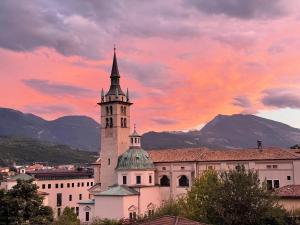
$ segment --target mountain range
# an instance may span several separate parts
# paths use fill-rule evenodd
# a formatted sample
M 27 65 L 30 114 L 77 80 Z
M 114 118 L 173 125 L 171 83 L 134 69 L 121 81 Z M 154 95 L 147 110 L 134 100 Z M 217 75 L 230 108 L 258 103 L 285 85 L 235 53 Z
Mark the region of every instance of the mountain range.
M 300 142 L 300 129 L 294 128 L 285 124 L 253 115 L 235 114 L 233 115 L 218 115 L 200 130 L 184 132 L 157 132 L 151 131 L 142 135 L 142 148 L 147 149 L 181 148 L 205 146 L 211 148 L 247 148 L 256 147 L 257 140 L 261 140 L 264 147 L 269 147 L 274 146 L 287 148 Z M 79 149 L 96 152 L 100 150 L 100 139 L 101 125 L 91 118 L 84 116 L 66 116 L 50 121 L 45 120 L 32 114 L 26 114 L 12 109 L 0 108 L 0 136 L 28 138 L 36 139 L 53 143 L 67 145 Z
M 0 136 L 37 139 L 37 140 L 46 141 L 52 143 L 67 145 L 71 147 L 88 151 L 98 151 L 100 143 L 100 126 L 94 119 L 84 116 L 69 116 L 61 117 L 55 120 L 49 121 L 45 120 L 42 118 L 32 114 L 26 114 L 16 110 L 5 108 L 0 108 Z

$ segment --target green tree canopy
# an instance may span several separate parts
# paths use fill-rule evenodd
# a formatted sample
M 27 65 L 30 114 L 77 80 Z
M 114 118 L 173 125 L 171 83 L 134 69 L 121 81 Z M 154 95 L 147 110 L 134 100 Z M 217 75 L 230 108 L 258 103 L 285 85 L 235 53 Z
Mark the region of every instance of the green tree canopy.
M 56 221 L 53 222 L 53 225 L 80 225 L 80 221 L 75 213 L 71 208 L 67 207 L 63 210 L 63 211 L 62 215 L 58 217 Z
M 169 202 L 158 209 L 156 211 L 153 217 L 164 215 L 172 215 L 184 217 L 209 224 L 218 225 L 284 225 L 291 224 L 291 220 L 287 219 L 287 212 L 278 204 L 278 200 L 275 195 L 266 188 L 265 182 L 261 183 L 258 176 L 257 172 L 251 170 L 247 170 L 242 166 L 237 166 L 235 170 L 218 173 L 213 170 L 205 171 L 200 177 L 195 179 L 191 188 L 186 195 L 174 201 Z
M 0 194 L 1 207 L 0 208 L 0 224 L 10 224 L 21 225 L 25 224 L 34 225 L 46 225 L 50 224 L 53 219 L 53 213 L 51 208 L 46 206 L 42 206 L 43 199 L 37 192 L 37 186 L 30 181 L 18 180 L 16 185 L 11 189 L 7 191 L 1 191 Z

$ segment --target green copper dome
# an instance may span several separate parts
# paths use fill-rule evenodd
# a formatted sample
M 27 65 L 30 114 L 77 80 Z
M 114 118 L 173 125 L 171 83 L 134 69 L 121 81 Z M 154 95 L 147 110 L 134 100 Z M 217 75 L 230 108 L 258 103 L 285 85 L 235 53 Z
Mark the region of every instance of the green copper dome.
M 131 146 L 130 148 L 119 157 L 117 167 L 116 169 L 121 170 L 129 170 L 134 169 L 138 170 L 149 169 L 154 169 L 154 165 L 147 152 L 141 148 L 137 146 L 138 147 Z

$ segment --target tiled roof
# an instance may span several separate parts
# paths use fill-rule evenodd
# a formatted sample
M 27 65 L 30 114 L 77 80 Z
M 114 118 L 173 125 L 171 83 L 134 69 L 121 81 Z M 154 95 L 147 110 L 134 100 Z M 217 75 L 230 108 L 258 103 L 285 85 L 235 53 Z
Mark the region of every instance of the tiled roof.
M 199 222 L 190 220 L 185 218 L 173 216 L 165 216 L 157 218 L 151 220 L 139 223 L 137 225 L 173 225 L 204 225 L 204 224 Z
M 22 180 L 28 180 L 35 179 L 33 177 L 27 174 L 22 173 L 17 175 L 16 175 L 12 177 L 9 177 L 8 180 L 13 180 L 14 181 L 19 179 Z
M 300 185 L 286 185 L 288 186 L 284 186 L 276 190 L 276 194 L 280 197 L 287 198 L 300 198 Z
M 300 156 L 286 149 L 275 148 L 255 149 L 246 149 L 224 150 L 212 150 L 205 148 L 189 148 L 187 149 L 179 149 L 157 150 L 152 150 L 148 151 L 150 156 L 154 163 L 161 162 L 175 162 L 194 161 L 203 162 L 226 161 L 252 161 L 267 160 L 300 159 Z
M 121 155 L 118 159 L 117 169 L 119 170 L 123 170 L 142 169 L 154 169 L 154 165 L 151 159 L 149 156 L 148 152 L 139 147 L 135 147 L 131 146 L 128 150 Z
M 95 196 L 125 196 L 138 195 L 139 193 L 139 192 L 135 190 L 124 185 L 117 185 L 119 186 L 115 186 L 111 187 L 107 190 L 99 193 L 95 193 Z

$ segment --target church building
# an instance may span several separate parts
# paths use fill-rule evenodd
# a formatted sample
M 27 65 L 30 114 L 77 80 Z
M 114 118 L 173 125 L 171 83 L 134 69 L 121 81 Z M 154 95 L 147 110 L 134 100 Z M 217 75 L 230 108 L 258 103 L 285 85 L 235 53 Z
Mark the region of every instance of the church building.
M 79 217 L 82 223 L 90 224 L 94 218 L 102 218 L 117 219 L 126 218 L 133 219 L 139 215 L 152 214 L 156 208 L 160 207 L 164 201 L 175 198 L 186 193 L 191 186 L 194 178 L 199 177 L 205 170 L 214 169 L 218 171 L 234 170 L 237 165 L 244 165 L 246 169 L 252 169 L 258 171 L 260 180 L 266 180 L 269 189 L 274 189 L 289 185 L 300 184 L 300 174 L 295 172 L 300 170 L 300 153 L 278 148 L 263 148 L 224 150 L 215 150 L 204 148 L 194 148 L 145 151 L 141 147 L 141 136 L 137 133 L 136 126 L 131 132 L 130 125 L 130 109 L 132 105 L 128 89 L 125 94 L 120 85 L 120 75 L 117 62 L 116 52 L 114 51 L 113 61 L 110 78 L 111 82 L 108 92 L 101 91 L 101 99 L 99 103 L 101 110 L 101 145 L 100 158 L 93 164 L 95 185 L 89 189 L 92 199 L 79 202 Z

